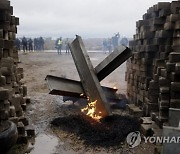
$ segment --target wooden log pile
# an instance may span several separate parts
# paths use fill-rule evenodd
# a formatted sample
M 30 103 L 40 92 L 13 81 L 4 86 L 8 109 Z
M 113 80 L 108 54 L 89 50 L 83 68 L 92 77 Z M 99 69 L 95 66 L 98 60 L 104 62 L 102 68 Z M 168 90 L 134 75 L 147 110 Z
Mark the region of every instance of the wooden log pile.
M 10 6 L 10 1 L 6 0 L 1 0 L 0 3 L 0 121 L 9 120 L 13 121 L 17 126 L 18 130 L 19 138 L 24 138 L 26 137 L 25 128 L 28 124 L 28 119 L 25 117 L 24 112 L 26 109 L 26 103 L 30 101 L 27 97 L 27 87 L 20 81 L 23 77 L 23 68 L 19 68 L 18 65 L 18 51 L 15 46 L 15 42 L 17 30 L 17 25 L 19 25 L 19 18 L 13 16 L 13 8 L 14 7 Z
M 140 108 L 143 112 L 144 116 L 151 116 L 155 119 L 156 123 L 162 126 L 162 123 L 168 121 L 168 113 L 170 107 L 180 108 L 180 43 L 180 1 L 174 1 L 170 2 L 161 2 L 149 8 L 143 16 L 143 20 L 136 21 L 136 33 L 133 40 L 128 44 L 133 51 L 133 56 L 128 60 L 127 65 L 126 79 L 127 81 L 127 92 L 130 102 L 133 103 Z

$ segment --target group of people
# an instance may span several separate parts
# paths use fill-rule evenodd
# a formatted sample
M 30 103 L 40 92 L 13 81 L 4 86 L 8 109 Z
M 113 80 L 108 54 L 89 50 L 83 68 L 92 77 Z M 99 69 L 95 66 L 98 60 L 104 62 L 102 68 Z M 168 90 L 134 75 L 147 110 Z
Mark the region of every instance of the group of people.
M 123 36 L 120 41 L 120 34 L 118 33 L 116 33 L 112 38 L 104 39 L 102 44 L 103 46 L 103 50 L 106 54 L 106 51 L 110 52 L 110 53 L 120 45 L 127 46 L 128 46 L 128 42 L 129 42 L 127 38 L 124 36 Z
M 40 51 L 44 50 L 44 43 L 45 43 L 43 38 L 41 37 L 32 39 L 30 38 L 22 37 L 24 38 L 19 39 L 21 38 L 16 38 L 15 43 L 16 46 L 19 51 L 22 50 L 25 52 L 28 51 L 38 51 L 36 50 Z
M 42 37 L 31 39 L 33 38 L 28 38 L 24 37 L 22 38 L 16 38 L 15 42 L 16 46 L 19 51 L 22 50 L 25 52 L 28 51 L 42 51 L 44 50 L 44 46 L 45 42 L 43 38 Z M 124 35 L 120 40 L 120 35 L 119 33 L 115 33 L 111 38 L 104 39 L 102 44 L 103 48 L 103 50 L 106 54 L 107 50 L 110 53 L 118 47 L 119 45 L 128 46 L 128 40 Z M 57 51 L 57 53 L 61 55 L 62 53 L 62 48 L 68 55 L 70 52 L 69 46 L 69 42 L 70 42 L 68 38 L 64 39 L 61 38 L 63 37 L 59 37 L 55 42 L 55 47 Z M 52 50 L 54 47 L 54 41 L 51 48 Z
M 62 49 L 63 45 L 63 41 L 61 36 L 60 38 L 57 39 L 55 43 L 55 48 L 57 49 L 57 53 L 60 54 L 61 54 Z M 66 52 L 68 55 L 70 53 L 69 44 L 68 46 L 69 41 L 68 38 L 67 38 L 64 43 Z

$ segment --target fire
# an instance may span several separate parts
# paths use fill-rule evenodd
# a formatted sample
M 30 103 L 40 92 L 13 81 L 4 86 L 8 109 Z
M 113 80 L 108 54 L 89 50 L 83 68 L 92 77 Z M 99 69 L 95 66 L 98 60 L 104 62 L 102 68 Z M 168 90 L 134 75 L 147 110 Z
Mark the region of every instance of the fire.
M 83 92 L 82 94 L 81 92 L 80 96 L 84 96 Z
M 118 88 L 114 86 L 113 89 L 117 89 Z
M 99 110 L 99 113 L 96 109 L 96 106 L 97 100 L 96 100 L 93 102 L 88 103 L 88 104 L 85 108 L 81 109 L 82 112 L 86 112 L 86 116 L 87 115 L 98 121 L 102 118 L 101 114 L 102 114 Z

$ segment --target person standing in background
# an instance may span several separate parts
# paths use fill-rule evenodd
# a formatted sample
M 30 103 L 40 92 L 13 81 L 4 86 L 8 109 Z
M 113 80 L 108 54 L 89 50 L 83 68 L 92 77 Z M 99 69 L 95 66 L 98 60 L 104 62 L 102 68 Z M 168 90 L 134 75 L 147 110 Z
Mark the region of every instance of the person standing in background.
M 117 47 L 118 49 L 120 35 L 118 32 L 117 34 L 116 34 L 112 37 L 112 41 L 113 49 L 114 51 Z
M 61 37 L 56 40 L 56 44 L 54 45 L 56 45 L 57 53 L 60 54 L 61 54 L 62 46 L 63 41 L 62 43 L 62 37 Z
M 43 51 L 44 51 L 44 40 L 41 36 L 39 39 L 39 43 L 40 49 L 38 50 Z
M 33 42 L 31 38 L 28 40 L 28 47 L 29 51 L 33 51 Z
M 27 41 L 26 37 L 23 37 L 22 40 L 23 51 L 26 52 L 27 50 Z
M 129 42 L 127 38 L 124 36 L 123 36 L 120 42 L 120 44 L 126 47 L 127 47 Z
M 69 43 L 68 38 L 67 38 L 65 42 L 66 55 L 68 53 L 69 55 L 70 51 L 68 44 Z
M 112 42 L 111 38 L 109 38 L 107 43 L 107 47 L 110 54 L 112 51 Z
M 103 50 L 106 54 L 106 52 L 108 49 L 108 44 L 106 39 L 104 39 L 103 42 Z
M 34 38 L 34 50 L 35 52 L 38 48 L 37 42 L 37 38 Z

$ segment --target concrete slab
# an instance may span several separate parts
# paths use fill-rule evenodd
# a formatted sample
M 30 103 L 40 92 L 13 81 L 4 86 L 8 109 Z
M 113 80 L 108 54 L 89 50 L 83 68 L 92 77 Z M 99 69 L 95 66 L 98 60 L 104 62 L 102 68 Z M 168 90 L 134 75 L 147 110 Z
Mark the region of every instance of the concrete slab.
M 179 127 L 180 125 L 180 109 L 173 108 L 169 108 L 169 125 L 175 127 Z
M 163 143 L 163 154 L 180 154 L 180 147 L 179 145 L 180 143 L 176 143 L 172 142 L 173 143 Z M 180 128 L 173 127 L 169 126 L 163 126 L 163 136 L 171 138 L 174 137 L 178 138 L 179 137 L 180 139 Z

